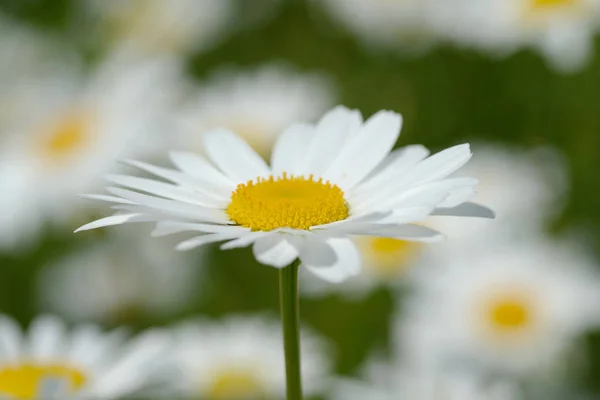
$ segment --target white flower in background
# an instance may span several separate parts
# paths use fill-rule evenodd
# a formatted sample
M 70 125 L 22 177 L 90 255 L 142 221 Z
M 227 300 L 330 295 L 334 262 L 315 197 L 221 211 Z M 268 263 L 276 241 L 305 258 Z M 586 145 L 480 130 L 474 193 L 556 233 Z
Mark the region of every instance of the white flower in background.
M 117 47 L 124 47 L 137 53 L 147 55 L 188 53 L 207 49 L 220 40 L 224 34 L 234 26 L 234 3 L 230 0 L 88 0 L 84 3 L 93 22 L 99 22 L 97 29 L 101 40 L 107 41 Z
M 30 108 L 39 100 L 36 91 L 39 85 L 49 78 L 58 74 L 63 77 L 79 63 L 77 57 L 61 46 L 59 40 L 45 32 L 40 32 L 21 23 L 13 20 L 0 13 L 0 75 L 0 148 L 8 126 L 16 121 L 30 118 Z
M 112 232 L 107 236 L 90 247 L 83 248 L 53 263 L 42 270 L 38 280 L 39 304 L 42 309 L 66 316 L 73 320 L 100 320 L 114 323 L 141 315 L 168 315 L 182 310 L 197 293 L 202 271 L 196 257 L 192 258 L 180 253 L 174 253 L 168 243 L 153 239 L 134 228 L 130 230 Z
M 240 70 L 229 68 L 218 71 L 197 89 L 197 93 L 183 108 L 178 118 L 178 146 L 184 149 L 201 152 L 203 148 L 203 134 L 216 128 L 226 128 L 238 134 L 258 152 L 267 158 L 274 143 L 287 126 L 298 121 L 313 121 L 334 104 L 334 93 L 331 83 L 323 76 L 312 74 L 299 74 L 290 67 L 282 65 L 268 65 L 253 71 Z
M 281 342 L 281 328 L 277 320 L 261 317 L 238 316 L 217 322 L 199 320 L 183 324 L 175 330 L 176 345 L 173 351 L 176 365 L 179 369 L 181 378 L 177 385 L 182 394 L 189 397 L 215 400 L 246 399 L 279 399 L 285 397 L 285 371 L 281 364 L 284 358 Z M 311 396 L 320 392 L 327 381 L 330 365 L 328 345 L 324 341 L 307 330 L 303 330 L 301 351 L 302 371 L 305 395 Z
M 434 370 L 425 370 L 419 371 L 399 365 L 377 362 L 367 366 L 369 378 L 365 381 L 346 379 L 340 379 L 335 383 L 330 400 L 442 400 L 519 400 L 516 387 L 508 382 L 487 382 L 484 378 L 474 371 L 454 371 L 446 373 L 440 373 Z
M 450 256 L 440 253 L 437 261 L 430 264 L 429 268 L 421 268 L 415 276 L 415 297 L 409 298 L 408 307 L 399 323 L 405 338 L 402 353 L 421 362 L 437 362 L 441 365 L 466 360 L 476 362 L 493 370 L 518 374 L 535 374 L 550 371 L 561 359 L 561 353 L 567 350 L 577 336 L 600 324 L 600 277 L 593 262 L 587 257 L 585 251 L 572 243 L 530 238 L 523 240 L 462 246 L 463 252 L 457 251 Z
M 69 332 L 61 321 L 53 317 L 38 317 L 32 324 L 27 335 L 23 334 L 15 322 L 6 316 L 0 316 L 0 397 L 17 400 L 90 399 L 107 399 L 120 398 L 143 390 L 156 381 L 155 373 L 161 368 L 160 361 L 169 343 L 169 337 L 160 331 L 150 330 L 127 342 L 123 331 L 115 331 L 104 333 L 97 327 L 92 325 L 82 325 Z
M 497 214 L 496 220 L 480 219 L 467 219 L 454 217 L 426 219 L 422 224 L 445 233 L 451 240 L 430 247 L 419 243 L 381 237 L 359 237 L 354 239 L 361 254 L 363 273 L 338 285 L 327 285 L 308 274 L 303 274 L 303 282 L 300 288 L 304 295 L 317 297 L 333 293 L 340 293 L 352 299 L 360 298 L 378 287 L 389 286 L 395 288 L 405 283 L 412 271 L 428 264 L 430 253 L 464 251 L 464 245 L 472 246 L 479 241 L 487 241 L 491 235 L 497 240 L 521 238 L 526 239 L 540 231 L 562 208 L 562 202 L 566 189 L 566 177 L 561 157 L 549 148 L 526 149 L 481 143 L 472 145 L 475 155 L 455 176 L 474 176 L 479 182 L 475 200 L 492 208 Z M 414 151 L 425 151 L 421 148 L 414 147 Z
M 20 120 L 6 129 L 6 140 L 0 151 L 0 205 L 11 212 L 0 215 L 0 248 L 9 249 L 34 237 L 44 222 L 63 222 L 81 211 L 82 204 L 75 194 L 97 187 L 99 176 L 114 169 L 117 158 L 129 156 L 146 157 L 162 144 L 158 132 L 161 119 L 171 99 L 173 83 L 178 75 L 178 65 L 170 60 L 128 63 L 119 55 L 106 62 L 88 79 L 81 75 L 67 73 L 40 81 L 35 79 L 35 101 L 28 110 L 28 118 Z
M 428 226 L 442 231 L 452 238 L 452 243 L 447 243 L 450 251 L 453 247 L 462 252 L 462 246 L 455 246 L 458 240 L 472 245 L 478 241 L 489 241 L 489 236 L 514 240 L 518 237 L 526 239 L 544 229 L 546 224 L 559 214 L 563 207 L 563 202 L 567 187 L 567 181 L 564 163 L 559 154 L 550 148 L 529 149 L 481 143 L 472 145 L 474 150 L 474 157 L 460 172 L 479 180 L 475 200 L 491 207 L 496 213 L 497 217 L 493 222 L 477 219 L 440 218 L 427 220 Z
M 592 55 L 594 35 L 599 26 L 600 8 L 600 1 L 596 0 L 460 0 L 456 1 L 432 0 L 428 11 L 429 19 L 428 24 L 440 35 L 461 44 L 503 53 L 509 52 L 525 46 L 535 48 L 558 70 L 568 72 L 582 68 Z
M 175 184 L 129 176 L 111 177 L 113 183 L 149 194 L 117 187 L 106 188 L 111 195 L 88 195 L 88 197 L 117 204 L 118 213 L 80 227 L 77 231 L 133 222 L 148 221 L 158 222 L 154 236 L 189 231 L 201 234 L 179 244 L 178 250 L 187 250 L 209 243 L 226 241 L 220 249 L 228 249 L 252 245 L 257 261 L 279 268 L 285 267 L 297 258 L 316 275 L 331 282 L 340 282 L 360 271 L 360 256 L 349 235 L 364 235 L 428 242 L 442 238 L 438 232 L 414 223 L 436 214 L 492 217 L 492 213 L 486 208 L 466 201 L 472 197 L 477 180 L 470 178 L 444 179 L 472 157 L 468 145 L 458 145 L 427 158 L 428 153 L 421 146 L 413 146 L 390 152 L 398 137 L 401 125 L 401 115 L 388 111 L 380 111 L 363 123 L 361 113 L 339 106 L 325 115 L 316 125 L 296 124 L 287 129 L 275 144 L 270 167 L 247 143 L 230 131 L 222 129 L 204 135 L 205 151 L 211 161 L 190 153 L 171 153 L 171 159 L 180 171 L 134 161 L 130 164 L 170 181 Z
M 425 24 L 426 9 L 424 0 L 402 0 L 398 1 L 382 0 L 373 0 L 369 1 L 359 0 L 326 0 L 321 2 L 314 2 L 326 8 L 330 15 L 356 34 L 368 46 L 384 46 L 404 50 L 414 48 L 421 48 L 430 42 L 430 35 Z
M 351 300 L 359 300 L 373 290 L 383 286 L 397 288 L 406 282 L 406 277 L 426 259 L 427 250 L 435 251 L 436 244 L 431 250 L 426 245 L 417 242 L 385 237 L 378 237 L 360 236 L 353 239 L 360 254 L 362 271 L 360 275 L 354 276 L 337 285 L 328 285 L 311 274 L 302 272 L 302 282 L 300 286 L 301 294 L 308 297 L 319 297 L 333 293 L 339 293 Z

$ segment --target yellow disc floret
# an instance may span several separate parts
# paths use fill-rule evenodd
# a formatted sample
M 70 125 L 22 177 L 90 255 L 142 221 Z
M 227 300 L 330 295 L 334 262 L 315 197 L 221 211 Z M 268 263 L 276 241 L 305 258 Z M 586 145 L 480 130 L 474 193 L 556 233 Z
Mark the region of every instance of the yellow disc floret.
M 32 400 L 41 398 L 44 385 L 53 382 L 58 382 L 63 385 L 64 395 L 73 394 L 86 383 L 86 376 L 78 369 L 67 365 L 57 364 L 43 364 L 23 363 L 21 364 L 10 364 L 0 367 L 0 398 L 7 396 L 11 399 L 24 400 Z
M 290 228 L 307 230 L 311 227 L 346 219 L 350 213 L 345 200 L 343 191 L 337 186 L 319 179 L 314 180 L 312 175 L 307 178 L 302 176 L 296 177 L 284 174 L 280 177 L 257 178 L 259 179 L 238 185 L 231 198 L 231 202 L 227 209 L 227 213 L 231 220 L 242 226 L 250 228 L 254 231 L 269 231 L 279 228 Z

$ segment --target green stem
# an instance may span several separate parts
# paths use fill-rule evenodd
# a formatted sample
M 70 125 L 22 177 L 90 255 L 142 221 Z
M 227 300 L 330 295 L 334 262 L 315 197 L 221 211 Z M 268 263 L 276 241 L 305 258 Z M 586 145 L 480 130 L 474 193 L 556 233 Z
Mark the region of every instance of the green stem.
M 300 348 L 299 319 L 298 273 L 300 261 L 298 259 L 288 266 L 281 269 L 279 273 L 280 291 L 280 304 L 282 321 L 286 371 L 287 400 L 302 400 L 301 373 Z

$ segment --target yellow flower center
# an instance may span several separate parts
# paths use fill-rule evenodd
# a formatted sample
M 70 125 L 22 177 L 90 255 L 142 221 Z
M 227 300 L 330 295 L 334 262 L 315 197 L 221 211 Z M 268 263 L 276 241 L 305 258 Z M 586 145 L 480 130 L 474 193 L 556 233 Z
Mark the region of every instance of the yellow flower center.
M 390 277 L 397 276 L 403 273 L 410 262 L 417 254 L 422 245 L 417 243 L 398 239 L 378 237 L 362 237 L 357 239 L 358 246 L 363 256 L 364 263 L 366 268 L 379 275 L 386 277 Z
M 573 4 L 577 2 L 579 0 L 532 0 L 532 8 L 536 9 L 543 8 L 555 7 L 564 6 L 568 6 Z
M 58 364 L 39 365 L 30 363 L 21 363 L 23 364 L 8 365 L 0 367 L 0 398 L 8 397 L 12 399 L 25 400 L 30 400 L 42 398 L 42 394 L 50 392 L 55 395 L 66 394 L 73 394 L 85 384 L 86 378 L 82 372 L 72 367 Z
M 89 120 L 81 115 L 76 114 L 69 115 L 62 119 L 52 130 L 48 136 L 44 136 L 44 140 L 41 144 L 41 152 L 45 159 L 55 162 L 63 160 L 71 155 L 81 148 L 85 144 L 88 139 Z
M 522 302 L 515 300 L 509 300 L 503 301 L 493 305 L 490 309 L 489 316 L 491 324 L 500 330 L 509 330 L 511 331 L 518 330 L 527 325 L 530 318 L 530 311 L 527 306 L 527 305 Z
M 208 400 L 226 400 L 233 399 L 237 400 L 254 399 L 261 399 L 266 398 L 264 389 L 253 372 L 249 370 L 237 370 L 234 369 L 221 371 L 215 375 L 208 388 L 205 393 L 204 398 Z
M 536 311 L 537 307 L 530 294 L 523 290 L 509 290 L 511 289 L 495 293 L 484 302 L 482 311 L 483 323 L 485 329 L 492 338 L 501 338 L 508 339 L 527 338 L 536 325 L 537 315 Z
M 284 173 L 281 177 L 258 178 L 256 182 L 252 181 L 238 185 L 231 198 L 231 202 L 227 209 L 227 213 L 231 220 L 244 227 L 250 228 L 254 231 L 269 231 L 279 228 L 290 228 L 307 230 L 311 227 L 346 219 L 350 213 L 345 200 L 343 191 L 337 186 L 319 179 L 315 182 L 312 175 L 307 178 L 290 176 Z

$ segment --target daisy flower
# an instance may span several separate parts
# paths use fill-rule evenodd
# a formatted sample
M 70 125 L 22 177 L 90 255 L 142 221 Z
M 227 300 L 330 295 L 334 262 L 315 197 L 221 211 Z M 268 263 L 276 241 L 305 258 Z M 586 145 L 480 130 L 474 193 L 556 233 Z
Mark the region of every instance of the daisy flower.
M 93 190 L 99 176 L 114 169 L 116 160 L 127 155 L 146 156 L 162 143 L 155 131 L 169 103 L 172 83 L 177 76 L 178 66 L 170 60 L 157 60 L 135 63 L 126 62 L 119 54 L 98 68 L 89 79 L 81 74 L 67 73 L 51 77 L 41 82 L 34 80 L 36 100 L 28 110 L 28 118 L 20 120 L 6 129 L 6 140 L 0 154 L 0 205 L 12 212 L 0 215 L 0 247 L 6 248 L 25 243 L 36 235 L 44 222 L 64 222 L 80 210 L 73 201 L 76 193 Z
M 400 1 L 378 0 L 367 1 L 359 0 L 327 0 L 320 2 L 334 19 L 338 20 L 354 33 L 370 48 L 374 46 L 406 49 L 407 48 L 421 48 L 432 40 L 425 24 L 425 18 L 427 9 L 425 1 L 417 0 L 404 0 Z
M 416 296 L 410 299 L 400 326 L 405 326 L 405 353 L 414 353 L 414 359 L 436 360 L 441 364 L 463 360 L 475 362 L 494 371 L 526 375 L 544 372 L 556 365 L 576 337 L 600 324 L 600 277 L 596 271 L 596 265 L 586 256 L 586 252 L 571 243 L 529 238 L 518 242 L 502 241 L 463 248 L 462 258 L 457 251 L 451 256 L 440 254 L 438 260 L 415 274 Z
M 45 267 L 40 273 L 38 280 L 39 303 L 42 310 L 59 313 L 73 320 L 100 320 L 114 323 L 139 316 L 163 316 L 172 314 L 185 308 L 188 303 L 198 292 L 198 285 L 202 280 L 202 268 L 198 268 L 198 258 L 187 257 L 183 254 L 172 252 L 169 243 L 165 242 L 158 243 L 145 234 L 140 234 L 140 229 L 135 229 L 115 231 L 90 246 L 75 251 Z M 202 252 L 198 255 L 203 258 Z
M 415 371 L 395 364 L 386 364 L 380 362 L 376 365 L 369 365 L 371 379 L 365 381 L 354 379 L 341 379 L 336 382 L 332 391 L 331 400 L 436 400 L 440 399 L 449 400 L 516 400 L 520 398 L 515 387 L 507 382 L 486 382 L 483 378 L 473 371 L 456 371 L 449 373 L 440 373 L 434 370 Z
M 257 398 L 274 399 L 285 398 L 285 372 L 281 365 L 284 356 L 282 347 L 273 345 L 281 340 L 281 328 L 276 320 L 257 316 L 234 316 L 222 321 L 214 321 L 202 320 L 185 323 L 175 329 L 176 346 L 173 350 L 175 364 L 179 372 L 180 379 L 177 386 L 182 395 L 192 398 L 204 398 L 213 400 L 228 399 L 253 399 Z M 303 329 L 302 357 L 302 371 L 306 379 L 306 396 L 312 396 L 318 394 L 327 380 L 330 367 L 327 344 L 321 339 L 310 331 Z
M 312 120 L 318 117 L 333 104 L 334 91 L 331 83 L 324 76 L 313 74 L 299 74 L 288 66 L 278 64 L 265 66 L 253 71 L 238 70 L 229 68 L 220 70 L 198 88 L 197 92 L 183 109 L 177 118 L 178 129 L 177 145 L 182 148 L 202 152 L 203 146 L 203 134 L 213 129 L 223 127 L 237 133 L 260 154 L 267 158 L 276 139 L 287 126 L 296 121 Z
M 245 141 L 224 128 L 204 134 L 204 143 L 208 159 L 188 153 L 171 153 L 171 159 L 180 170 L 169 169 L 135 161 L 129 163 L 173 183 L 127 176 L 110 177 L 110 181 L 127 188 L 111 187 L 107 189 L 110 195 L 87 195 L 91 198 L 115 203 L 117 214 L 85 225 L 77 231 L 132 222 L 147 221 L 158 222 L 154 235 L 159 236 L 179 232 L 191 231 L 201 234 L 178 244 L 178 250 L 187 250 L 212 242 L 225 242 L 220 248 L 227 249 L 252 245 L 255 257 L 264 264 L 282 268 L 299 258 L 304 266 L 323 279 L 338 283 L 358 272 L 360 265 L 359 253 L 349 235 L 364 235 L 428 242 L 440 239 L 441 235 L 432 229 L 413 224 L 431 215 L 494 216 L 487 208 L 466 201 L 472 197 L 477 180 L 470 178 L 444 179 L 472 157 L 468 145 L 458 145 L 427 158 L 428 152 L 420 146 L 411 146 L 390 152 L 398 137 L 401 125 L 401 115 L 388 111 L 380 111 L 364 122 L 358 111 L 337 107 L 325 115 L 316 125 L 296 124 L 286 129 L 274 146 L 270 167 Z
M 231 26 L 234 21 L 234 3 L 230 0 L 172 0 L 167 2 L 160 0 L 88 0 L 82 3 L 98 31 L 99 39 L 112 44 L 119 48 L 123 47 L 142 55 L 181 54 L 205 50 L 215 44 Z
M 558 70 L 567 72 L 582 68 L 591 56 L 593 49 L 593 38 L 598 26 L 598 18 L 600 14 L 600 1 L 595 0 L 464 0 L 457 2 L 445 2 L 441 0 L 434 0 L 429 14 L 430 24 L 437 33 L 458 43 L 502 53 L 510 52 L 524 46 L 535 48 Z
M 159 331 L 149 331 L 126 342 L 122 330 L 103 333 L 97 326 L 87 325 L 79 326 L 68 333 L 64 324 L 56 318 L 47 316 L 39 317 L 32 322 L 27 335 L 23 334 L 15 322 L 7 316 L 0 316 L 0 397 L 17 400 L 78 399 L 111 399 L 133 394 L 149 387 L 160 364 L 160 359 L 165 353 L 168 343 L 168 336 Z

